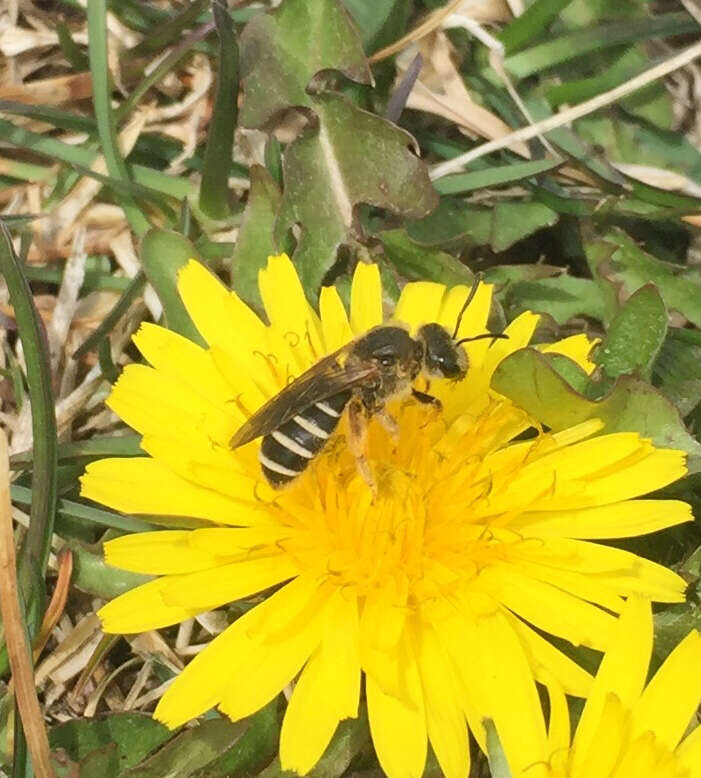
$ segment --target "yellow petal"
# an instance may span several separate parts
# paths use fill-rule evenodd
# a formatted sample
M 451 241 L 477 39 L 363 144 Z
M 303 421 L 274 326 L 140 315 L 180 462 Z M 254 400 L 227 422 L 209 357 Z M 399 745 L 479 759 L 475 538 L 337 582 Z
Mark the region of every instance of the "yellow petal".
M 657 742 L 666 745 L 671 751 L 676 747 L 701 703 L 701 634 L 693 630 L 676 647 L 670 654 L 645 689 L 633 710 L 633 737 L 648 730 L 654 732 Z
M 205 341 L 211 345 L 218 343 L 244 343 L 251 349 L 264 349 L 266 343 L 265 326 L 256 315 L 236 294 L 231 292 L 206 268 L 196 260 L 192 260 L 178 273 L 178 290 L 189 314 Z
M 394 312 L 394 318 L 398 321 L 407 324 L 412 334 L 423 324 L 437 321 L 446 289 L 444 285 L 426 281 L 407 283 L 401 293 Z
M 254 558 L 175 577 L 170 578 L 161 590 L 165 604 L 178 605 L 202 612 L 251 595 L 295 576 L 298 570 L 288 555 L 281 554 L 271 554 L 258 558 Z
M 357 336 L 382 323 L 383 319 L 382 302 L 382 290 L 379 269 L 377 265 L 358 262 L 355 269 L 351 289 L 351 300 L 350 323 L 353 331 Z
M 456 338 L 458 339 L 481 334 L 487 331 L 487 323 L 491 305 L 493 286 L 489 284 L 480 283 L 474 297 L 463 314 Z M 455 328 L 459 314 L 470 290 L 465 286 L 454 286 L 443 297 L 441 307 L 436 321 L 442 325 L 452 334 Z M 490 341 L 486 340 L 484 346 L 485 350 Z
M 570 726 L 569 711 L 565 695 L 559 684 L 552 679 L 547 685 L 548 695 L 550 706 L 550 713 L 548 727 L 548 745 L 550 752 L 553 756 L 558 752 L 568 752 L 570 744 Z
M 626 732 L 626 712 L 618 697 L 611 693 L 606 693 L 602 699 L 598 717 L 589 724 L 594 728 L 593 736 L 585 742 L 576 739 L 570 772 L 571 778 L 611 778 L 622 749 Z M 638 771 L 624 774 L 632 778 L 643 778 Z
M 294 266 L 287 255 L 269 256 L 267 267 L 259 271 L 259 287 L 266 313 L 272 325 L 283 337 L 291 334 L 296 336 L 296 348 L 300 353 L 299 366 L 307 366 L 318 360 L 323 353 L 319 319 L 307 300 L 302 286 Z
M 265 636 L 259 632 L 261 622 L 267 619 L 272 623 L 289 618 L 291 613 L 298 613 L 307 606 L 317 590 L 316 582 L 302 578 L 296 579 L 273 594 L 264 602 L 248 611 L 216 638 L 190 662 L 164 694 L 154 712 L 154 717 L 172 729 L 197 716 L 219 703 L 227 693 L 235 694 L 247 684 L 244 674 L 257 657 L 261 666 L 259 673 L 270 670 L 271 681 L 276 668 L 266 665 L 267 656 L 261 653 L 260 642 Z M 286 681 L 280 681 L 276 688 L 265 687 L 268 698 L 259 707 L 277 694 L 294 674 L 296 669 Z M 279 681 L 276 675 L 273 686 Z M 297 668 L 304 662 L 304 656 Z
M 556 536 L 585 539 L 609 539 L 640 536 L 693 520 L 690 506 L 686 503 L 675 500 L 639 500 L 630 501 L 554 514 L 547 512 L 532 512 L 523 514 L 517 521 L 510 525 L 514 530 L 523 531 L 526 527 L 529 534 L 541 536 Z
M 550 633 L 565 638 L 575 645 L 583 645 L 601 650 L 607 645 L 616 622 L 614 618 L 600 609 L 549 585 L 520 574 L 512 565 L 491 566 L 482 571 L 480 578 L 481 587 L 511 610 L 533 625 Z
M 242 504 L 185 480 L 155 460 L 147 457 L 135 458 L 108 458 L 90 463 L 81 479 L 81 495 L 125 513 L 187 516 L 210 520 L 215 522 L 238 524 L 245 517 L 246 509 Z
M 128 570 L 155 575 L 188 573 L 221 565 L 226 563 L 228 557 L 210 553 L 193 548 L 190 542 L 192 531 L 167 531 L 143 532 L 123 536 L 107 542 L 104 547 L 106 564 Z
M 521 641 L 522 646 L 536 679 L 543 684 L 549 683 L 552 679 L 568 694 L 580 697 L 586 697 L 591 687 L 592 679 L 590 675 L 572 660 L 560 651 L 550 642 L 541 636 L 530 627 L 509 612 L 505 612 L 505 616 Z
M 329 607 L 328 621 L 319 654 L 320 672 L 325 673 L 325 686 L 329 702 L 336 712 L 338 718 L 357 717 L 358 711 L 361 673 L 359 639 L 359 622 L 357 600 L 339 589 Z
M 588 358 L 595 346 L 600 342 L 599 339 L 590 339 L 586 334 L 582 333 L 558 341 L 554 343 L 545 345 L 539 345 L 538 349 L 544 353 L 554 353 L 564 355 L 571 359 L 588 373 L 592 373 L 597 364 Z
M 416 663 L 410 649 L 406 648 L 396 659 L 401 664 L 400 673 L 404 681 L 405 693 L 402 699 L 385 693 L 371 675 L 366 677 L 366 689 L 370 729 L 378 760 L 388 778 L 422 778 L 427 752 L 427 736 L 423 697 Z
M 624 707 L 629 709 L 640 695 L 647 675 L 652 648 L 653 636 L 652 616 L 649 603 L 640 597 L 631 597 L 619 618 L 613 638 L 599 668 L 590 694 L 579 722 L 574 740 L 573 775 L 586 776 L 585 760 L 595 739 L 608 694 L 614 694 Z
M 296 684 L 285 714 L 280 735 L 280 759 L 283 770 L 292 770 L 301 775 L 305 774 L 313 767 L 323 754 L 339 722 L 337 707 L 333 705 L 332 693 L 326 685 L 328 678 L 318 653 L 311 657 Z
M 172 438 L 180 439 L 186 447 L 189 440 L 197 439 L 209 440 L 226 446 L 230 437 L 242 421 L 233 404 L 211 402 L 179 379 L 146 366 L 133 364 L 126 367 L 107 401 L 107 405 L 127 423 L 142 434 L 162 434 L 165 429 Z
M 319 589 L 317 579 L 312 577 L 310 581 L 295 580 L 284 589 L 298 586 L 298 592 L 284 612 L 277 613 L 269 610 L 264 618 L 249 629 L 254 635 L 252 645 L 231 666 L 237 669 L 232 683 L 225 692 L 219 708 L 234 721 L 252 714 L 268 702 L 293 679 L 318 646 L 324 633 L 330 592 Z
M 230 400 L 234 392 L 233 388 L 216 368 L 208 352 L 188 339 L 168 329 L 149 323 L 143 323 L 133 339 L 136 346 L 153 367 L 163 374 L 182 382 L 201 395 L 207 401 L 213 403 L 225 403 Z
M 697 725 L 689 735 L 685 738 L 677 749 L 676 754 L 681 768 L 689 770 L 689 778 L 701 778 L 701 726 Z
M 128 634 L 166 627 L 193 617 L 201 611 L 181 606 L 167 605 L 162 598 L 162 591 L 169 579 L 159 578 L 135 588 L 119 596 L 102 607 L 98 612 L 105 632 L 116 634 Z
M 419 631 L 418 640 L 419 650 L 418 661 L 425 703 L 427 730 L 429 739 L 444 776 L 448 778 L 465 778 L 470 772 L 470 760 L 466 721 L 456 693 L 457 680 L 452 672 L 448 659 L 442 649 L 432 629 L 425 627 Z
M 332 353 L 353 340 L 353 333 L 342 301 L 335 287 L 322 287 L 319 302 L 322 331 L 327 352 Z
M 247 511 L 253 514 L 263 507 L 258 500 L 257 485 L 260 476 L 259 463 L 247 463 L 242 452 L 236 451 L 206 441 L 193 439 L 188 446 L 178 445 L 178 441 L 163 436 L 147 435 L 142 440 L 142 448 L 155 460 L 185 480 L 231 498 L 238 505 L 246 505 Z M 242 520 L 241 524 L 248 524 L 251 520 Z M 237 523 L 232 520 L 226 523 Z M 253 465 L 253 470 L 249 469 Z
M 540 703 L 531 669 L 518 637 L 502 613 L 478 619 L 477 627 L 483 669 L 490 703 L 489 716 L 493 720 L 509 764 L 515 776 L 530 767 L 535 775 L 545 775 L 544 764 L 548 757 L 547 736 Z

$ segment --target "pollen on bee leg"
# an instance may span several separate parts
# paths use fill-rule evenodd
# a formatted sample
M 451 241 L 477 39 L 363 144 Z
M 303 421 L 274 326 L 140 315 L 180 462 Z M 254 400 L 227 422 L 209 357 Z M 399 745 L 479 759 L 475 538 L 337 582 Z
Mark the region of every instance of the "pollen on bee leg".
M 369 487 L 372 493 L 374 502 L 377 496 L 377 485 L 365 455 L 367 440 L 367 419 L 362 405 L 358 400 L 352 399 L 348 407 L 348 427 L 349 431 L 348 440 L 348 446 L 355 459 L 358 471 Z

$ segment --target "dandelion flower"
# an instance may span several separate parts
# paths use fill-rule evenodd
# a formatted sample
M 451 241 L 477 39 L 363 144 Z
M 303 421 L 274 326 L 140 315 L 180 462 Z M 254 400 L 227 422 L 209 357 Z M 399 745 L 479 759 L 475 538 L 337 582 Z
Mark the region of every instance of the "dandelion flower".
M 694 629 L 673 650 L 648 684 L 646 683 L 653 642 L 653 623 L 649 602 L 639 597 L 631 597 L 621 614 L 614 637 L 601 664 L 571 743 L 568 707 L 563 693 L 556 683 L 549 685 L 550 703 L 549 752 L 540 764 L 527 767 L 519 776 L 545 775 L 549 778 L 699 778 L 701 774 L 701 726 L 689 727 L 701 702 L 701 634 Z M 534 709 L 531 715 L 540 716 L 542 711 Z
M 378 486 L 375 500 L 344 443 L 345 421 L 305 473 L 284 490 L 272 491 L 261 477 L 257 440 L 232 452 L 227 442 L 248 416 L 315 361 L 384 321 L 378 267 L 359 263 L 352 284 L 349 317 L 334 287 L 321 290 L 318 315 L 307 301 L 291 261 L 284 255 L 271 258 L 258 279 L 268 324 L 194 260 L 179 273 L 179 291 L 207 349 L 158 326 L 144 324 L 134 341 L 150 365 L 128 365 L 107 404 L 140 434 L 147 457 L 108 459 L 91 463 L 83 479 L 83 495 L 123 512 L 198 517 L 218 526 L 134 534 L 105 544 L 109 564 L 158 577 L 108 603 L 99 613 L 107 633 L 130 633 L 164 627 L 267 589 L 269 596 L 234 622 L 187 666 L 158 703 L 154 716 L 173 728 L 216 706 L 235 721 L 255 712 L 296 679 L 281 729 L 282 766 L 304 775 L 320 758 L 341 719 L 356 716 L 361 695 L 366 696 L 372 737 L 381 765 L 390 778 L 421 776 L 429 740 L 446 777 L 464 778 L 469 769 L 467 725 L 484 746 L 483 718 L 494 719 L 508 750 L 529 764 L 542 754 L 548 736 L 543 721 L 527 716 L 537 700 L 533 680 L 555 677 L 566 692 L 585 696 L 591 677 L 541 636 L 542 631 L 602 651 L 609 643 L 625 598 L 636 592 L 665 603 L 681 601 L 685 583 L 676 574 L 631 553 L 591 541 L 650 533 L 691 519 L 688 505 L 677 501 L 633 500 L 684 475 L 684 454 L 658 448 L 632 432 L 595 436 L 602 426 L 593 420 L 564 431 L 515 441 L 536 422 L 488 388 L 493 371 L 508 354 L 528 344 L 539 317 L 525 312 L 507 328 L 508 340 L 467 343 L 470 368 L 465 381 L 430 386 L 444 404 L 441 414 L 409 401 L 390 409 L 400 425 L 396 441 L 374 420 L 368 434 L 368 461 Z M 392 317 L 412 330 L 434 320 L 452 330 L 468 289 L 419 281 L 405 286 Z M 459 338 L 485 332 L 492 289 L 481 284 L 462 321 Z M 588 368 L 589 340 L 579 335 L 549 346 Z

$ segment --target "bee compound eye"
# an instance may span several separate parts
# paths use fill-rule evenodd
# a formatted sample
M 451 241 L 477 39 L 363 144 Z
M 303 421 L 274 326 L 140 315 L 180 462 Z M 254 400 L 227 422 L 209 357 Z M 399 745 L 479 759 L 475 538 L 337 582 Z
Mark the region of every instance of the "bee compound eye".
M 384 356 L 379 358 L 380 365 L 384 367 L 392 367 L 395 363 L 395 358 L 391 356 Z

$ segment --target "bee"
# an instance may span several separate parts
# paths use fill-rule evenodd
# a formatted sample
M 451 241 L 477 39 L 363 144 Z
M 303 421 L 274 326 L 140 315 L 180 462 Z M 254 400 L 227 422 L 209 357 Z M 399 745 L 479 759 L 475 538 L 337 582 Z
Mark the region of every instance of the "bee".
M 480 285 L 477 278 L 459 313 L 452 335 L 444 326 L 434 322 L 421 325 L 414 339 L 404 327 L 390 324 L 378 326 L 318 361 L 255 412 L 231 438 L 230 447 L 234 449 L 262 436 L 259 459 L 264 477 L 273 488 L 282 488 L 297 478 L 320 452 L 336 429 L 344 411 L 348 409 L 349 431 L 348 445 L 356 459 L 360 473 L 374 492 L 374 481 L 364 454 L 368 420 L 375 416 L 396 436 L 397 424 L 385 408 L 389 401 L 411 396 L 417 401 L 440 410 L 441 404 L 438 398 L 414 388 L 412 384 L 422 373 L 426 379 L 445 379 L 460 381 L 466 377 L 469 365 L 468 358 L 461 344 L 485 338 L 506 338 L 504 334 L 486 333 L 456 340 L 463 316 Z

